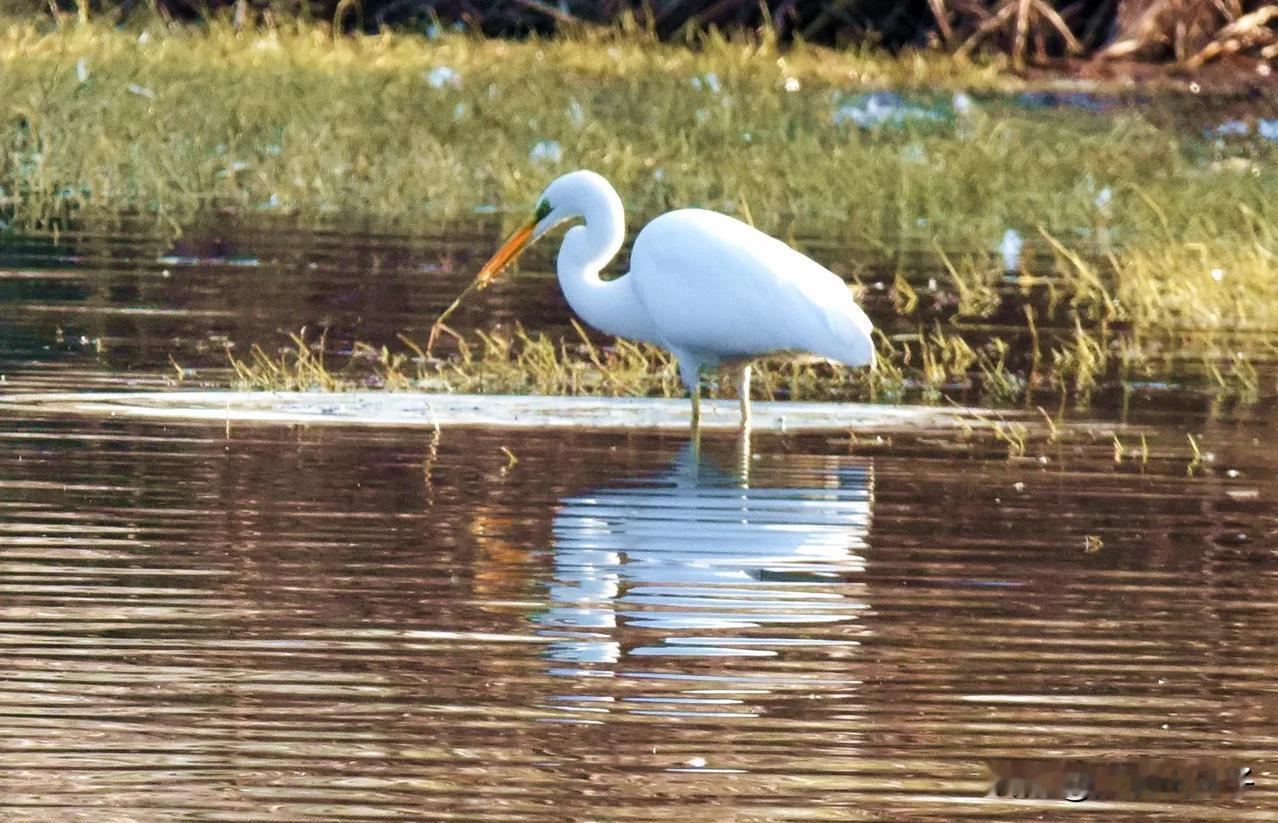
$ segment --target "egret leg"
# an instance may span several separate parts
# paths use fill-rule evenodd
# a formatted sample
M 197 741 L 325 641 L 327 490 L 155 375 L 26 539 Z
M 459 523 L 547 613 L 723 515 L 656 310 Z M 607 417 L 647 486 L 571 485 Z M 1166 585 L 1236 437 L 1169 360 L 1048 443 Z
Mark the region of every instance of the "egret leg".
M 699 453 L 701 413 L 700 384 L 702 360 L 689 353 L 676 350 L 671 350 L 677 359 L 681 380 L 688 391 L 692 403 L 691 416 L 691 430 L 693 447 L 695 452 Z
M 751 366 L 747 364 L 741 368 L 737 389 L 739 397 L 741 416 L 741 429 L 745 431 L 749 429 L 751 424 L 750 389 L 751 375 Z

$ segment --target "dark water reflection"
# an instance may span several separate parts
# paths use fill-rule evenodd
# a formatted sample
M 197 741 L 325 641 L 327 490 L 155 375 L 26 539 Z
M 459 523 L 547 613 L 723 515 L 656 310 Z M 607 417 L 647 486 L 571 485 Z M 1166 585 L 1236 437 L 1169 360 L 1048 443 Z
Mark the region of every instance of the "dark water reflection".
M 732 439 L 711 440 L 699 462 L 676 437 L 445 432 L 437 443 L 419 433 L 6 419 L 0 433 L 0 805 L 15 815 L 96 819 L 669 819 L 1055 819 L 1060 807 L 984 801 L 984 758 L 1218 756 L 1254 763 L 1260 784 L 1240 800 L 1070 807 L 1085 819 L 1264 820 L 1276 816 L 1271 767 L 1278 744 L 1272 637 L 1278 625 L 1274 456 L 1228 428 L 1203 435 L 1216 454 L 1211 470 L 1187 477 L 1183 455 L 1157 450 L 1141 472 L 1114 466 L 1105 440 L 1011 462 L 984 440 L 948 457 L 918 438 L 850 451 L 845 438 L 759 439 L 744 466 Z M 1084 551 L 1086 534 L 1104 539 L 1100 553 Z
M 335 348 L 347 347 L 356 338 L 376 342 L 394 342 L 397 331 L 420 336 L 474 268 L 473 259 L 499 227 L 467 226 L 445 227 L 440 237 L 410 238 L 373 233 L 298 231 L 278 222 L 195 227 L 176 240 L 157 234 L 152 226 L 65 234 L 56 239 L 44 236 L 0 238 L 0 309 L 6 321 L 0 328 L 0 373 L 6 374 L 9 391 L 76 386 L 82 388 L 162 385 L 175 375 L 174 363 L 224 383 L 228 369 L 225 345 L 284 342 L 284 334 L 306 327 L 328 329 Z M 534 318 L 547 299 L 558 299 L 555 289 L 524 288 L 521 299 L 530 299 Z M 495 322 L 512 319 L 512 312 L 499 301 L 487 309 Z

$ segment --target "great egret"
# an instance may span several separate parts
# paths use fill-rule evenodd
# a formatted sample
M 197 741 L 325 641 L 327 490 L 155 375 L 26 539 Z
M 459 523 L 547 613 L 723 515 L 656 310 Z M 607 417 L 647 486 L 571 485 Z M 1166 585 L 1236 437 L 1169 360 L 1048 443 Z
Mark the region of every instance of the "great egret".
M 691 395 L 693 431 L 700 425 L 700 374 L 704 367 L 735 366 L 740 368 L 738 385 L 743 429 L 749 425 L 750 359 L 763 355 L 807 353 L 851 366 L 873 365 L 875 354 L 871 322 L 854 301 L 846 284 L 836 275 L 784 243 L 732 217 L 701 209 L 680 209 L 657 217 L 641 230 L 634 243 L 629 274 L 603 281 L 598 272 L 620 251 L 624 236 L 623 204 L 613 187 L 599 174 L 581 169 L 553 180 L 538 200 L 533 214 L 480 270 L 473 286 L 483 289 L 532 242 L 563 222 L 580 216 L 585 223 L 567 230 L 557 260 L 558 281 L 569 304 L 588 324 L 605 333 L 660 345 L 677 357 L 681 379 Z

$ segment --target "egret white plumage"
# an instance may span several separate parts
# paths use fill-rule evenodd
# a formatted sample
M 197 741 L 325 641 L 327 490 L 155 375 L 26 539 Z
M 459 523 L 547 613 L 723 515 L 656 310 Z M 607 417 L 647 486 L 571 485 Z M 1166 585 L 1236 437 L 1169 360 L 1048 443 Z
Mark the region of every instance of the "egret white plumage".
M 836 275 L 779 240 L 727 215 L 695 208 L 681 209 L 659 216 L 642 229 L 634 243 L 629 274 L 607 281 L 598 274 L 620 249 L 624 238 L 624 211 L 618 194 L 603 176 L 584 170 L 563 175 L 550 183 L 537 202 L 533 216 L 510 237 L 480 271 L 473 286 L 484 288 L 530 244 L 566 220 L 581 218 L 584 224 L 568 229 L 557 257 L 558 280 L 569 305 L 587 324 L 603 332 L 664 347 L 677 358 L 681 379 L 692 397 L 694 430 L 700 423 L 700 378 L 703 367 L 739 366 L 742 425 L 748 427 L 750 362 L 755 357 L 780 353 L 806 353 L 851 366 L 872 366 L 875 358 L 871 322 L 855 302 L 846 284 Z

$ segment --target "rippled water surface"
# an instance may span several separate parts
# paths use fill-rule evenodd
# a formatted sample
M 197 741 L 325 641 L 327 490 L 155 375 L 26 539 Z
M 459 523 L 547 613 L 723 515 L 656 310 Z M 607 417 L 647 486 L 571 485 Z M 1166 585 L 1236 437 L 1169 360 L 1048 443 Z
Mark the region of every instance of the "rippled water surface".
M 671 435 L 193 425 L 7 412 L 0 424 L 0 818 L 16 820 L 1028 820 L 1277 820 L 1278 455 L 1273 414 L 1263 408 L 1228 419 L 1158 413 L 1116 424 L 1096 419 L 1060 435 L 1029 429 L 1023 455 L 1003 438 L 977 432 L 708 439 L 700 456 Z M 254 340 L 310 322 L 370 341 L 424 328 L 493 239 L 480 231 L 436 243 L 375 236 L 240 234 L 170 243 L 126 234 L 10 242 L 0 265 L 0 368 L 6 391 L 166 386 L 173 378 L 169 355 L 217 380 L 225 363 L 220 340 Z M 988 759 L 1106 762 L 1205 757 L 1253 767 L 1256 785 L 1237 796 L 1067 802 L 989 798 Z M 492 302 L 490 312 L 565 320 L 553 281 L 532 278 L 526 306 Z

